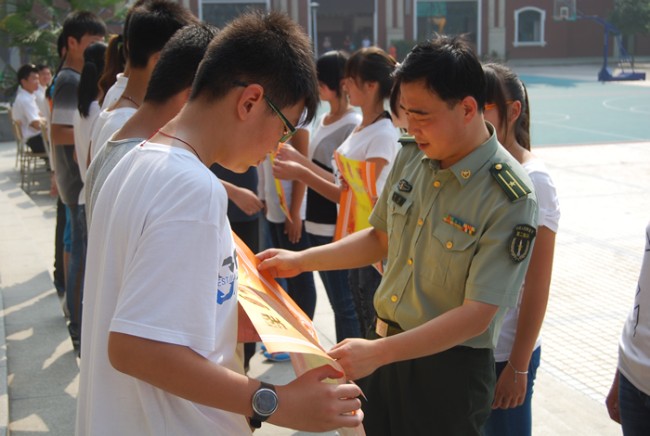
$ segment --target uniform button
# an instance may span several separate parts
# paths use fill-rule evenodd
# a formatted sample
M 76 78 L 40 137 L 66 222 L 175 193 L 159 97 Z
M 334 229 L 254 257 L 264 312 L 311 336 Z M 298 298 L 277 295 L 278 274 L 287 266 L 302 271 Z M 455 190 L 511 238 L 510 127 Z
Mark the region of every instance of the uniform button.
M 451 249 L 453 247 L 453 243 L 450 241 L 449 240 L 446 244 L 446 248 Z
M 496 170 L 500 171 L 502 168 L 502 164 L 496 164 L 495 167 Z
M 418 225 L 421 226 L 422 226 L 424 222 L 422 218 L 419 218 L 417 222 Z
M 433 184 L 433 185 L 435 188 L 439 188 L 441 184 L 440 181 L 436 180 Z
M 393 302 L 394 303 L 398 301 L 398 296 L 396 295 L 392 295 L 390 299 L 392 303 Z
M 413 263 L 413 261 L 410 257 L 407 261 L 408 266 L 409 265 L 412 265 Z

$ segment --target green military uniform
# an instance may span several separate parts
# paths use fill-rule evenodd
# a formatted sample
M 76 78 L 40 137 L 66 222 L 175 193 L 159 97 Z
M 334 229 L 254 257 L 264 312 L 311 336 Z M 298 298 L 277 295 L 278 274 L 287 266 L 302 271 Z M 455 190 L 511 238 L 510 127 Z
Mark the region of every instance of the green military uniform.
M 494 383 L 492 350 L 495 345 L 501 320 L 506 309 L 516 305 L 529 260 L 536 226 L 537 212 L 536 196 L 530 190 L 532 183 L 521 166 L 498 142 L 492 126 L 487 124 L 492 137 L 473 152 L 449 168 L 441 169 L 438 162 L 427 158 L 416 146 L 404 146 L 397 157 L 382 193 L 370 218 L 370 224 L 388 234 L 388 259 L 383 278 L 374 298 L 374 302 L 378 317 L 404 330 L 412 329 L 462 304 L 467 299 L 499 306 L 499 312 L 490 326 L 484 333 L 454 348 L 452 359 L 439 363 L 447 351 L 430 357 L 438 363 L 426 363 L 414 381 L 418 386 L 426 379 L 435 381 L 431 396 L 443 397 L 453 410 L 450 415 L 445 411 L 431 410 L 432 415 L 419 417 L 410 413 L 410 420 L 384 432 L 376 429 L 394 425 L 390 403 L 387 409 L 376 408 L 366 412 L 366 421 L 373 420 L 372 414 L 389 415 L 388 421 L 381 415 L 380 423 L 370 434 L 393 434 L 398 431 L 404 434 L 474 434 L 470 427 L 455 426 L 455 421 L 446 426 L 441 422 L 460 408 L 447 396 L 459 394 L 461 404 L 469 396 L 470 402 L 491 401 Z M 383 379 L 382 396 L 398 399 L 397 403 L 411 403 L 407 409 L 424 400 L 413 392 L 414 386 L 400 398 L 399 392 L 388 393 L 406 380 L 399 363 L 382 368 L 366 379 Z M 436 376 L 441 384 L 455 379 L 449 372 L 460 371 L 456 386 L 448 393 L 440 392 L 441 386 L 435 384 Z M 472 397 L 474 388 L 465 381 L 474 373 L 478 374 L 477 381 L 483 391 L 480 401 Z M 478 354 L 485 373 L 475 371 L 464 364 Z M 418 427 L 410 421 L 433 419 L 432 427 Z M 473 410 L 462 411 L 456 421 L 470 420 Z M 369 396 L 369 406 L 380 400 Z M 486 416 L 475 421 L 479 427 Z M 399 382 L 388 375 L 392 371 Z

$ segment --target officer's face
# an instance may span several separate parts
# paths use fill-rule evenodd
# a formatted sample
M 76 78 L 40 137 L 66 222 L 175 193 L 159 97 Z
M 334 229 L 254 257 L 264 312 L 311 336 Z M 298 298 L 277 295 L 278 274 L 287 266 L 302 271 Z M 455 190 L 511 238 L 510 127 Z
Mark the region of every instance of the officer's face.
M 442 166 L 446 167 L 461 158 L 457 146 L 459 142 L 463 143 L 463 137 L 466 133 L 466 126 L 465 113 L 462 102 L 451 105 L 441 99 L 426 87 L 424 81 L 408 83 L 402 83 L 400 89 L 400 107 L 405 113 L 408 124 L 408 133 L 414 136 L 419 148 L 430 158 L 441 161 Z

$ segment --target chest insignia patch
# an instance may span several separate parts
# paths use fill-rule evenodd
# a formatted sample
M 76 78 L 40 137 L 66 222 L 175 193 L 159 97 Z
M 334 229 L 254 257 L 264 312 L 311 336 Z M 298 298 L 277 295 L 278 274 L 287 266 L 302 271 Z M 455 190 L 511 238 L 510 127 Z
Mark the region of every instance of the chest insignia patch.
M 398 187 L 399 191 L 404 192 L 411 192 L 412 188 L 412 185 L 405 179 L 401 179 L 398 184 Z
M 449 224 L 465 233 L 469 234 L 470 236 L 474 235 L 476 231 L 475 227 L 451 215 L 448 215 L 443 218 L 443 221 L 448 224 Z
M 405 197 L 396 192 L 395 191 L 392 196 L 392 201 L 398 205 L 399 206 L 401 206 L 405 203 L 406 199 Z
M 512 235 L 508 244 L 508 251 L 513 261 L 520 262 L 527 258 L 536 234 L 536 228 L 526 224 L 521 224 L 514 227 Z

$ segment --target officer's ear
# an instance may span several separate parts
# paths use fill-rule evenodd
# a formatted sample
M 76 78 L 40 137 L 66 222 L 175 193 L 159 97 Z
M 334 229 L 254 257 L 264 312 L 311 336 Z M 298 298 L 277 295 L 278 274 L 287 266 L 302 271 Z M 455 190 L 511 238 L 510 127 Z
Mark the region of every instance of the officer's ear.
M 461 110 L 462 110 L 463 116 L 466 122 L 470 122 L 478 113 L 478 105 L 476 99 L 470 96 L 466 96 L 460 101 L 459 105 Z

